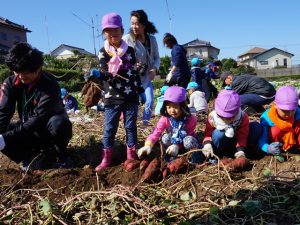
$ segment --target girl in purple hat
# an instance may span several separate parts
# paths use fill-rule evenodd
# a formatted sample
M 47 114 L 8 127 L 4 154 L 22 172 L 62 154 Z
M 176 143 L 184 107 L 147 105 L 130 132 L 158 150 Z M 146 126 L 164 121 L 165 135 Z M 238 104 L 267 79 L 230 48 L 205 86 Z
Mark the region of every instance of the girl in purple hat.
M 136 124 L 138 111 L 139 95 L 145 100 L 144 90 L 139 77 L 135 68 L 136 61 L 134 49 L 126 44 L 127 43 L 121 39 L 124 31 L 121 17 L 115 13 L 110 13 L 103 16 L 102 21 L 102 31 L 105 38 L 104 47 L 100 49 L 98 57 L 100 65 L 100 75 L 99 79 L 103 82 L 103 86 L 105 94 L 104 100 L 105 108 L 105 125 L 103 139 L 103 157 L 101 162 L 95 169 L 97 172 L 111 165 L 114 141 L 116 133 L 118 128 L 120 116 L 122 112 L 124 116 L 124 126 L 126 130 L 127 159 L 136 159 L 137 128 Z
M 261 124 L 263 127 L 263 134 L 259 140 L 259 147 L 266 153 L 274 155 L 279 155 L 281 152 L 281 150 L 287 151 L 294 147 L 299 148 L 300 146 L 300 111 L 298 105 L 298 97 L 297 90 L 292 86 L 283 86 L 276 91 L 275 99 L 273 104 L 270 109 L 266 110 L 262 115 L 260 119 Z
M 257 143 L 259 136 L 258 128 L 260 127 L 259 123 L 254 122 L 249 125 L 249 121 L 248 115 L 241 110 L 240 105 L 240 98 L 236 91 L 229 90 L 222 90 L 219 94 L 215 101 L 215 109 L 210 113 L 209 113 L 204 136 L 203 145 L 203 153 L 206 157 L 210 158 L 215 154 L 221 157 L 223 156 L 239 158 L 240 157 L 245 157 L 245 151 L 248 143 Z M 251 132 L 251 136 L 248 137 L 249 133 L 249 126 L 251 130 L 258 130 L 254 132 Z
M 166 155 L 173 157 L 176 157 L 179 153 L 183 153 L 185 150 L 189 150 L 195 148 L 199 148 L 199 143 L 196 137 L 195 131 L 197 120 L 195 115 L 191 115 L 188 107 L 186 101 L 186 91 L 184 88 L 177 86 L 172 86 L 167 89 L 164 96 L 164 102 L 160 112 L 162 116 L 158 122 L 154 130 L 148 137 L 145 142 L 145 146 L 138 150 L 138 154 L 139 158 L 150 154 L 155 143 L 161 138 L 163 144 L 166 148 Z

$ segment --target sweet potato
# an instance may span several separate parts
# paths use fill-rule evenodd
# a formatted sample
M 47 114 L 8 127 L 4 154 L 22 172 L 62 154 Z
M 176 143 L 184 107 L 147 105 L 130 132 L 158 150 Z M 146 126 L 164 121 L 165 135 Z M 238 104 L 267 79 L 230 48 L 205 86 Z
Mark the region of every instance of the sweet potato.
M 170 174 L 170 172 L 168 168 L 167 168 L 163 170 L 162 177 L 165 178 Z
M 233 159 L 229 158 L 225 158 L 220 161 L 220 166 L 225 166 L 229 164 L 230 164 Z
M 233 171 L 241 171 L 247 169 L 250 165 L 250 160 L 246 159 L 248 158 L 242 157 L 240 157 L 229 161 L 228 163 L 223 166 L 225 166 Z
M 168 168 L 171 174 L 174 174 L 178 172 L 179 170 L 183 169 L 187 166 L 186 159 L 183 157 L 179 157 L 181 158 L 178 158 L 173 161 L 167 165 Z
M 139 169 L 141 170 L 139 171 L 143 171 L 143 173 L 148 166 L 150 162 L 150 160 L 149 159 L 145 159 L 141 161 Z
M 148 181 L 152 180 L 159 170 L 159 160 L 156 158 L 152 160 L 146 169 L 141 179 L 143 180 L 141 181 Z
M 139 167 L 140 163 L 141 163 L 140 160 L 136 160 L 130 159 L 132 160 L 126 160 L 124 163 L 125 170 L 129 172 Z

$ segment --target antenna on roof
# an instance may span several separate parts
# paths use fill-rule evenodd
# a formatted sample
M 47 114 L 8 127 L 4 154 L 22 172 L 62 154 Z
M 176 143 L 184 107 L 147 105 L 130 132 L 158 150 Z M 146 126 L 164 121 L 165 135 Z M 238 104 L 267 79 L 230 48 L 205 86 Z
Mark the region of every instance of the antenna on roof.
M 167 11 L 168 11 L 169 25 L 170 32 L 172 35 L 172 19 L 170 13 L 169 6 L 168 5 L 168 1 L 166 0 Z
M 91 25 L 80 17 L 74 13 L 73 12 L 71 13 L 81 21 L 87 25 L 91 28 L 92 28 L 93 41 L 94 49 L 94 53 L 96 57 L 96 52 L 95 39 L 94 30 L 94 26 L 93 17 L 91 21 L 92 21 L 92 25 Z
M 49 54 L 51 54 L 50 42 L 48 28 L 47 18 L 45 15 L 45 24 L 47 39 L 47 41 Z

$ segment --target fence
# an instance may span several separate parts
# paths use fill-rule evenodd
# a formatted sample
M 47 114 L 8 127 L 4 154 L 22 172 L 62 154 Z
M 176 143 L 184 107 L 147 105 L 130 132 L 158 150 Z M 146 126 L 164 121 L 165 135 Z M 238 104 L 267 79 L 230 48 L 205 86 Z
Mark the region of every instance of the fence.
M 275 77 L 289 76 L 294 75 L 300 75 L 300 67 L 291 67 L 291 68 L 273 69 L 256 70 L 257 75 L 261 77 L 266 77 L 270 78 Z

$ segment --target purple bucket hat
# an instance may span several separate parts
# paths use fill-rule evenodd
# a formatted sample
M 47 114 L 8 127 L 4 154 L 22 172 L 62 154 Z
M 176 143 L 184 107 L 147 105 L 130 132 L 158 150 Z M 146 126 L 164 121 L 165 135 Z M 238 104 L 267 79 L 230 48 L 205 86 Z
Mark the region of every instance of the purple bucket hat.
M 275 99 L 274 101 L 279 109 L 286 110 L 295 110 L 298 106 L 298 96 L 297 91 L 294 86 L 282 86 L 284 87 L 280 87 L 276 92 Z
M 165 90 L 164 101 L 168 101 L 174 103 L 180 103 L 186 101 L 186 90 L 183 88 L 179 86 L 172 86 L 168 88 L 167 88 L 166 92 Z
M 102 30 L 106 29 L 107 28 L 116 28 L 124 26 L 122 24 L 122 19 L 118 14 L 114 13 L 109 13 L 105 15 L 102 18 Z
M 240 97 L 236 91 L 230 90 L 222 90 L 218 95 L 215 101 L 215 107 L 216 113 L 220 116 L 227 118 L 230 118 L 234 116 L 238 113 L 240 106 Z

